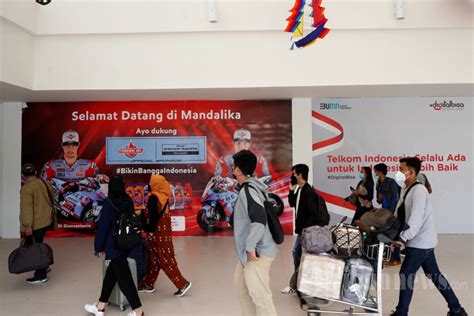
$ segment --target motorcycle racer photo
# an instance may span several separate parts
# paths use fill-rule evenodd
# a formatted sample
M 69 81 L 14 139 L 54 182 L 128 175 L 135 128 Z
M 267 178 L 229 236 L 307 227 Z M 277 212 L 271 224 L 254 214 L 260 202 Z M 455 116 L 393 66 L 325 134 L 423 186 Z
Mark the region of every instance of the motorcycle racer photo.
M 217 162 L 214 174 L 219 175 L 223 177 L 232 177 L 233 155 L 243 150 L 249 150 L 251 146 L 251 133 L 249 130 L 241 128 L 236 130 L 233 135 L 234 152 L 227 155 L 219 158 Z M 269 170 L 267 160 L 261 155 L 257 155 L 257 166 L 255 172 L 257 177 L 267 176 L 271 175 Z
M 41 177 L 45 180 L 50 180 L 54 178 L 69 182 L 71 181 L 75 182 L 88 177 L 94 177 L 99 176 L 103 181 L 107 177 L 103 175 L 99 175 L 99 170 L 93 161 L 86 159 L 78 159 L 78 150 L 80 145 L 78 132 L 71 130 L 63 132 L 62 138 L 63 158 L 50 161 L 43 166 L 41 173 Z
M 66 130 L 62 136 L 62 140 L 63 158 L 52 160 L 44 164 L 41 173 L 41 177 L 51 183 L 56 191 L 55 206 L 60 216 L 67 220 L 89 222 L 95 222 L 98 218 L 102 205 L 102 201 L 106 196 L 106 192 L 101 188 L 101 184 L 108 183 L 108 177 L 99 173 L 99 169 L 93 161 L 86 159 L 79 159 L 78 154 L 78 150 L 80 145 L 78 132 L 73 130 Z

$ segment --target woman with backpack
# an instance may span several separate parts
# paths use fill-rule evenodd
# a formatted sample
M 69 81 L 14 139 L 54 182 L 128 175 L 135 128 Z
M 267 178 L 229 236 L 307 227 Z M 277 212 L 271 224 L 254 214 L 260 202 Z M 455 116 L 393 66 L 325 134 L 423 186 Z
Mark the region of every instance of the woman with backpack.
M 190 288 L 192 284 L 183 277 L 177 265 L 172 239 L 171 220 L 168 201 L 172 195 L 169 182 L 161 175 L 152 175 L 150 181 L 150 195 L 147 203 L 148 217 L 142 212 L 142 217 L 144 230 L 148 232 L 146 240 L 148 259 L 147 265 L 148 273 L 140 282 L 139 288 L 139 292 L 153 293 L 155 291 L 154 286 L 161 268 L 178 290 L 173 294 L 177 297 L 183 297 Z
M 119 175 L 115 175 L 110 179 L 108 197 L 103 206 L 97 228 L 94 245 L 97 256 L 105 255 L 105 260 L 110 260 L 103 282 L 101 294 L 97 304 L 85 304 L 85 310 L 90 313 L 96 316 L 103 316 L 105 313 L 105 307 L 116 283 L 118 283 L 120 289 L 127 299 L 132 309 L 127 316 L 143 316 L 144 314 L 135 284 L 128 264 L 127 257 L 132 256 L 134 252 L 139 251 L 141 244 L 130 250 L 123 250 L 118 247 L 114 234 L 117 220 L 126 212 L 135 213 L 133 201 L 127 194 L 125 190 L 125 179 Z

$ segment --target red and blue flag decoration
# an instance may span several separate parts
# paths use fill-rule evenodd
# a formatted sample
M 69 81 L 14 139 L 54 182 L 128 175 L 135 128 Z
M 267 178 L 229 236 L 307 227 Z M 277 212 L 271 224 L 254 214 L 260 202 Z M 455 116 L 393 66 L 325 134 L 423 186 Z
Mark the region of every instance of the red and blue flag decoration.
M 295 46 L 299 48 L 303 48 L 315 43 L 318 38 L 322 39 L 329 33 L 330 29 L 325 28 L 326 22 L 328 21 L 324 14 L 325 8 L 321 7 L 322 0 L 295 0 L 295 5 L 288 11 L 292 14 L 287 18 L 288 24 L 284 31 L 286 32 L 292 33 L 290 50 L 293 50 Z M 308 21 L 304 21 L 306 17 Z

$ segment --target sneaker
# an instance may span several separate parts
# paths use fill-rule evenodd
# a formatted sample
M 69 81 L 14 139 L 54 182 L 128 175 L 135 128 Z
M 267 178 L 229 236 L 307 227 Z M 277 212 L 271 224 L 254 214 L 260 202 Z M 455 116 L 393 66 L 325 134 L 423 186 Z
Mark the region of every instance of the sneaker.
M 48 281 L 47 277 L 42 278 L 36 277 L 31 277 L 33 278 L 28 278 L 26 281 L 30 284 L 37 284 L 44 283 Z
M 390 314 L 390 316 L 401 316 L 400 312 L 399 314 L 396 310 L 394 312 L 393 310 Z
M 145 315 L 143 311 L 141 314 L 142 315 L 138 315 L 135 311 L 132 311 L 128 313 L 127 316 L 143 316 Z
M 401 261 L 399 260 L 390 260 L 389 262 L 385 263 L 385 266 L 390 267 L 396 267 L 401 265 Z
M 284 294 L 292 294 L 296 293 L 296 290 L 293 288 L 289 286 L 286 287 L 280 290 L 281 293 Z
M 154 293 L 156 291 L 154 287 L 155 286 L 151 286 L 145 285 L 146 286 L 141 286 L 138 288 L 138 292 L 141 293 Z
M 96 304 L 86 304 L 84 307 L 85 310 L 90 313 L 95 315 L 96 316 L 104 316 L 105 314 L 105 310 L 98 310 L 98 309 Z
M 192 284 L 191 282 L 187 281 L 185 285 L 182 289 L 180 289 L 176 292 L 173 294 L 177 297 L 181 297 L 185 295 L 187 291 L 191 288 Z
M 450 311 L 447 313 L 447 316 L 466 316 L 468 315 L 464 309 L 465 308 L 461 308 L 460 310 L 456 312 Z

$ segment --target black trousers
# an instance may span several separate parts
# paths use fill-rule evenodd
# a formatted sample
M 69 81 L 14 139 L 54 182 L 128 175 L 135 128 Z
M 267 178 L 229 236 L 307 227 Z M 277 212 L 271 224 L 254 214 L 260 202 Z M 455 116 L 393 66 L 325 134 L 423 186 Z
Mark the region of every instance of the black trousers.
M 44 237 L 48 229 L 48 226 L 37 230 L 33 230 L 32 235 L 26 237 L 26 243 L 33 243 L 33 238 L 36 243 L 43 243 L 44 239 Z M 39 278 L 43 279 L 47 277 L 47 271 L 49 267 L 47 267 L 47 268 L 35 271 L 34 276 L 35 278 Z
M 108 302 L 110 296 L 116 283 L 117 283 L 121 291 L 125 296 L 130 304 L 132 309 L 136 309 L 142 306 L 141 302 L 139 298 L 137 289 L 133 281 L 132 275 L 126 257 L 121 257 L 114 259 L 112 259 L 107 269 L 103 282 L 102 288 L 101 295 L 99 299 L 100 302 Z

